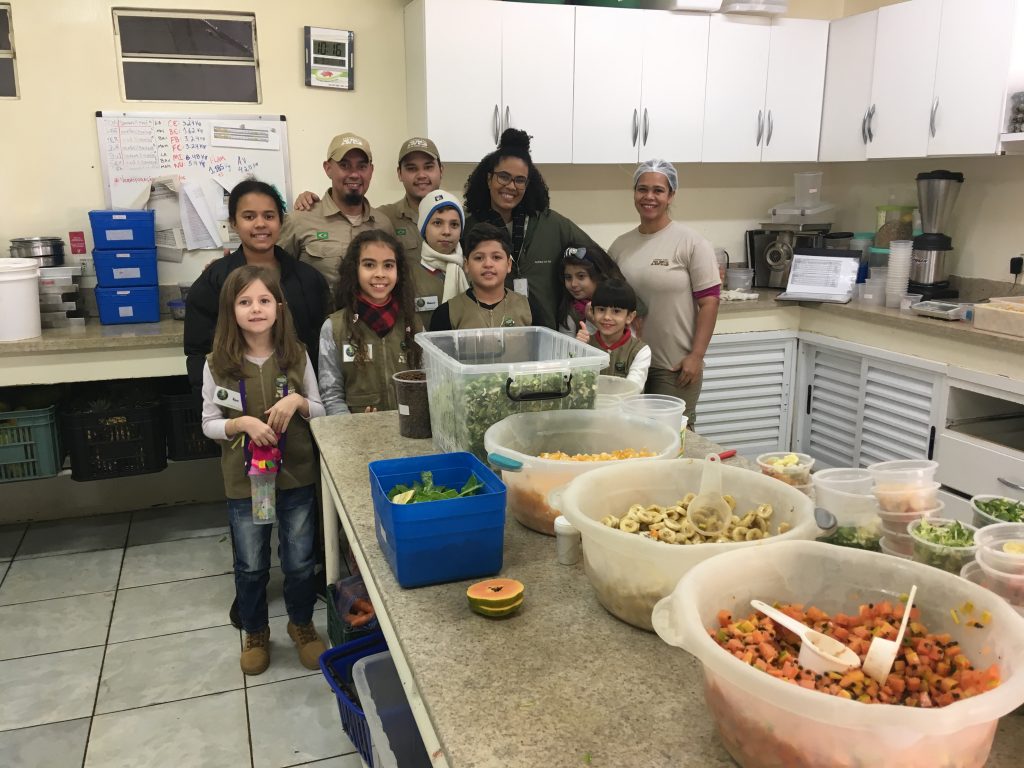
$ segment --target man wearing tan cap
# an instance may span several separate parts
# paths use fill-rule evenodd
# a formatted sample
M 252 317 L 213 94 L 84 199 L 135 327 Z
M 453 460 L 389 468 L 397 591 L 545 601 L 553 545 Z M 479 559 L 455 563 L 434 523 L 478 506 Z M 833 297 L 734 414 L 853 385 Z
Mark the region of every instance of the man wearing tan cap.
M 387 216 L 395 227 L 396 235 L 405 248 L 406 255 L 415 261 L 419 260 L 422 242 L 418 218 L 419 204 L 426 195 L 440 189 L 443 169 L 435 143 L 428 138 L 414 137 L 405 141 L 401 146 L 398 157 L 397 175 L 405 190 L 405 195 L 396 202 L 382 206 L 379 210 Z
M 339 266 L 351 241 L 359 232 L 378 229 L 394 234 L 395 230 L 387 216 L 370 205 L 366 197 L 374 169 L 371 147 L 365 139 L 353 133 L 344 133 L 332 138 L 323 167 L 332 184 L 322 198 L 318 200 L 307 210 L 296 209 L 285 217 L 278 245 L 301 261 L 309 263 L 324 275 L 335 298 L 339 281 Z

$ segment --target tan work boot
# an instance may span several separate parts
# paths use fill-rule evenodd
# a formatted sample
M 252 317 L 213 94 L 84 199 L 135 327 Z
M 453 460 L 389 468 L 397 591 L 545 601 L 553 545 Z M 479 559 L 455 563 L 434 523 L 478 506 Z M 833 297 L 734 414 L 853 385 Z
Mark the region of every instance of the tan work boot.
M 319 670 L 319 656 L 326 651 L 325 645 L 319 636 L 312 622 L 300 626 L 288 621 L 287 630 L 297 648 L 300 661 L 305 668 L 312 670 Z
M 245 633 L 244 646 L 240 659 L 241 669 L 245 675 L 260 675 L 268 668 L 270 661 L 270 631 L 269 626 L 258 632 L 254 633 Z

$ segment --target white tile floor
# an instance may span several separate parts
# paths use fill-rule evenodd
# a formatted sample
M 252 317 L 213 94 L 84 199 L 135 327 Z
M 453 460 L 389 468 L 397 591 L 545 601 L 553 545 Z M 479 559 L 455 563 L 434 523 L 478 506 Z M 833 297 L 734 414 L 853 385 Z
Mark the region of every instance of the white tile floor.
M 305 765 L 321 768 L 359 768 L 362 764 L 341 727 L 334 696 L 320 674 L 301 667 L 287 633 L 280 568 L 273 568 L 269 590 L 272 650 L 269 671 L 247 679 L 239 670 L 240 633 L 229 625 L 227 613 L 234 593 L 229 542 L 223 505 L 205 505 L 0 528 L 0 766 L 7 768 L 139 768 L 179 766 L 278 768 Z M 326 612 L 320 607 L 314 620 L 326 642 Z

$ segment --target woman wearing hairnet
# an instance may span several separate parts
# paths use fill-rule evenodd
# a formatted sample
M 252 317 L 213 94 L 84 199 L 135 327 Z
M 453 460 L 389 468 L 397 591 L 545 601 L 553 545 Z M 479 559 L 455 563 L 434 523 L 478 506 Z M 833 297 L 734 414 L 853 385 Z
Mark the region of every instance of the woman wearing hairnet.
M 639 165 L 633 174 L 634 204 L 640 219 L 639 226 L 617 238 L 609 250 L 629 283 L 648 307 L 647 317 L 643 320 L 641 336 L 651 349 L 652 359 L 646 386 L 646 393 L 672 395 L 684 399 L 690 428 L 695 425 L 695 409 L 702 385 L 703 359 L 713 334 L 717 316 L 721 285 L 712 244 L 690 228 L 671 219 L 669 208 L 677 190 L 678 178 L 676 168 L 666 161 L 655 158 Z

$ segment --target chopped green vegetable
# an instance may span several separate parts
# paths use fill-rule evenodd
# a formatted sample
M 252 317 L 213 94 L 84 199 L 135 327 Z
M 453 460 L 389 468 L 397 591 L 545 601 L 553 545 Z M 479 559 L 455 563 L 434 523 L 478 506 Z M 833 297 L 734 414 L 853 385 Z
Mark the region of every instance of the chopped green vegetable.
M 415 503 L 451 499 L 475 495 L 484 488 L 484 484 L 475 474 L 471 474 L 469 478 L 459 491 L 442 486 L 434 486 L 432 471 L 422 471 L 420 480 L 411 487 L 401 484 L 394 486 L 388 493 L 388 499 L 396 503 Z M 399 495 L 403 499 L 398 499 Z
M 916 527 L 912 528 L 914 560 L 958 575 L 964 564 L 973 558 L 974 533 L 958 521 L 934 525 L 923 518 Z
M 881 551 L 879 543 L 880 539 L 880 532 L 877 527 L 841 526 L 831 535 L 820 540 L 838 546 L 857 548 L 872 551 Z
M 1016 501 L 1006 498 L 994 498 L 985 500 L 977 500 L 974 502 L 978 509 L 995 518 L 1008 522 L 1024 522 L 1024 502 Z
M 974 533 L 957 520 L 947 524 L 937 525 L 930 524 L 926 519 L 922 519 L 916 529 L 915 535 L 924 540 L 936 544 L 949 547 L 969 547 L 974 545 Z

